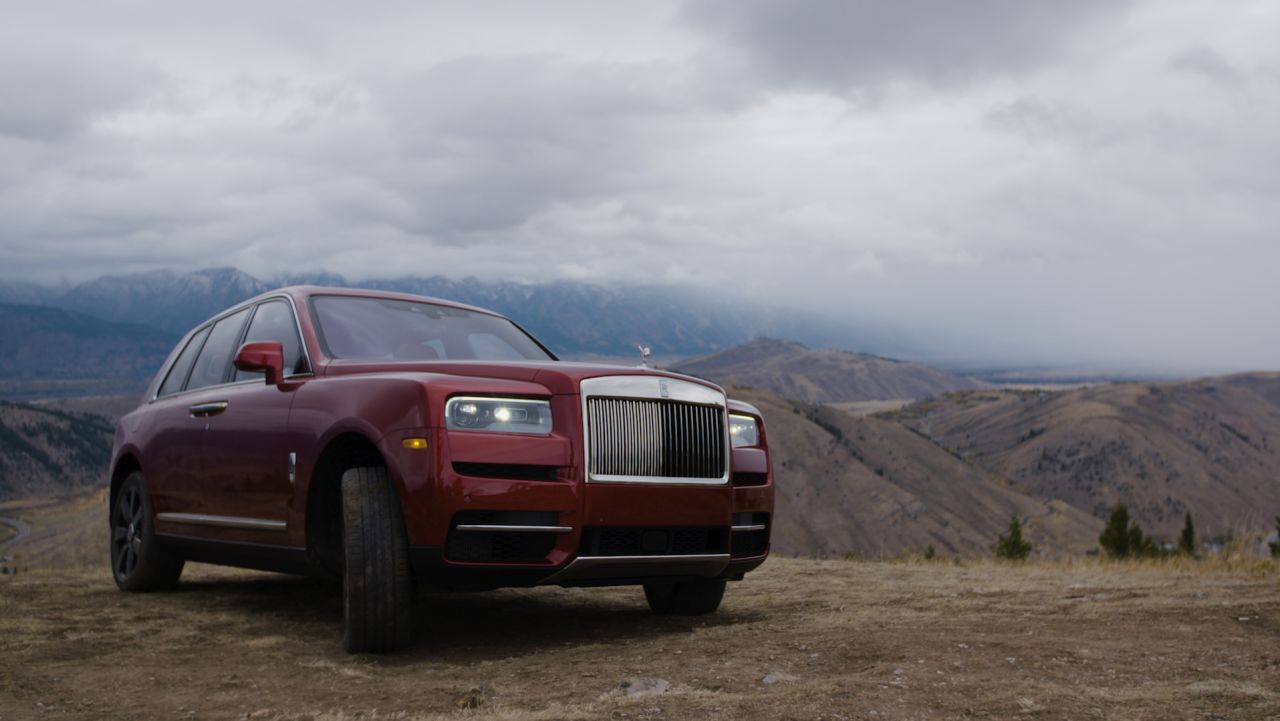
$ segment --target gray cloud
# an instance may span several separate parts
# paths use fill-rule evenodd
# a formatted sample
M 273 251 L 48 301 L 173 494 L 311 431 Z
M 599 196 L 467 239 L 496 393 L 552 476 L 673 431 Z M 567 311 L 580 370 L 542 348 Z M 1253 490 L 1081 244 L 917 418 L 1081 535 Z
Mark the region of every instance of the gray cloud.
M 1052 363 L 1224 369 L 1280 365 L 1280 336 L 1250 331 L 1271 325 L 1280 294 L 1266 271 L 1279 263 L 1280 82 L 1280 54 L 1269 31 L 1280 13 L 1264 0 L 1239 6 L 1067 3 L 606 3 L 384 4 L 352 10 L 340 4 L 283 2 L 232 14 L 220 3 L 117 1 L 85 8 L 75 22 L 44 3 L 15 7 L 0 39 L 0 278 L 53 282 L 140 270 L 236 265 L 258 276 L 327 269 L 355 279 L 427 273 L 493 279 L 684 283 L 829 312 L 905 339 L 903 347 L 930 358 L 978 363 Z
M 0 103 L 0 135 L 14 139 L 39 142 L 62 141 L 87 129 L 92 122 L 139 101 L 149 86 L 157 81 L 159 74 L 142 69 L 126 59 L 80 55 L 72 48 L 60 46 L 31 45 L 26 47 L 7 43 L 0 47 Z
M 1012 0 L 911 0 L 881 3 L 875 0 L 776 2 L 772 0 L 691 0 L 682 16 L 688 23 L 722 40 L 742 65 L 742 71 L 768 83 L 805 90 L 820 90 L 846 93 L 897 81 L 943 86 L 965 84 L 994 74 L 1022 74 L 1054 59 L 1081 27 L 1119 14 L 1126 4 L 1099 0 L 1065 2 Z
M 1203 46 L 1197 46 L 1180 53 L 1170 61 L 1170 66 L 1173 70 L 1202 76 L 1215 82 L 1227 85 L 1233 85 L 1243 81 L 1243 75 L 1228 62 L 1226 58 L 1214 49 Z

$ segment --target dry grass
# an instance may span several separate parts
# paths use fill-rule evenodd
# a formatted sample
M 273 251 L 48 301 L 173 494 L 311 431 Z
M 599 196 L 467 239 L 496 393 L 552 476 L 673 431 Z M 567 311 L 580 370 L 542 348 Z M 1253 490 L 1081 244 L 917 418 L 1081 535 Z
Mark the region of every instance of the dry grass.
M 697 619 L 653 617 L 636 588 L 508 590 L 483 594 L 429 594 L 418 603 L 417 646 L 393 657 L 351 657 L 340 651 L 341 607 L 336 587 L 315 581 L 193 565 L 175 594 L 130 595 L 117 592 L 103 569 L 37 570 L 0 582 L 0 719 L 42 718 L 389 719 L 840 719 L 987 718 L 1280 719 L 1280 575 L 1275 564 L 1242 560 L 1202 563 L 1180 560 L 1131 562 L 1063 561 L 1020 565 L 991 562 L 858 562 L 773 559 L 744 583 L 732 585 L 719 614 Z M 619 684 L 633 677 L 658 677 L 672 686 L 665 692 L 628 697 Z M 767 685 L 762 679 L 777 672 L 791 679 Z
M 1280 719 L 1280 564 L 1250 557 L 1239 548 L 1200 561 L 1183 557 L 1116 562 L 1081 558 L 1020 564 L 904 556 L 891 562 L 772 560 L 742 584 L 733 584 L 718 615 L 696 619 L 653 617 L 636 588 L 507 590 L 484 594 L 426 594 L 417 605 L 416 645 L 403 655 L 353 658 L 340 651 L 341 601 L 334 584 L 192 564 L 175 593 L 134 595 L 117 592 L 105 569 L 104 497 L 96 493 L 0 505 L 0 514 L 27 519 L 34 533 L 18 554 L 32 570 L 0 580 L 0 719 L 269 719 L 329 721 L 480 719 L 535 721 L 555 719 L 802 719 L 967 718 Z M 628 696 L 619 684 L 635 677 L 657 677 L 671 683 L 664 693 Z M 763 683 L 769 674 L 785 674 L 781 683 Z

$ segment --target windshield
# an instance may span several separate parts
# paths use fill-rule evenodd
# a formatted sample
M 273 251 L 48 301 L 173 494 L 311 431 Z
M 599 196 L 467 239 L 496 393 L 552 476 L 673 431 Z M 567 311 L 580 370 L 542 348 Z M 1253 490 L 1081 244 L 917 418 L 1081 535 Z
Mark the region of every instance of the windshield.
M 311 305 L 318 328 L 320 341 L 327 355 L 336 359 L 407 361 L 440 360 L 482 360 L 489 361 L 554 360 L 552 356 L 513 323 L 499 316 L 429 303 L 350 296 L 312 296 Z

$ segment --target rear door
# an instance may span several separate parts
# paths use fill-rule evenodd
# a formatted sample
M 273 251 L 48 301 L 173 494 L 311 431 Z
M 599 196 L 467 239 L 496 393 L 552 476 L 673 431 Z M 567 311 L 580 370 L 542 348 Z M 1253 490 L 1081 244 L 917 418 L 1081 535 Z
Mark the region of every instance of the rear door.
M 201 525 L 193 520 L 199 516 L 215 513 L 207 482 L 210 451 L 205 438 L 214 420 L 227 409 L 226 397 L 228 390 L 230 361 L 250 314 L 250 309 L 244 309 L 216 321 L 204 333 L 204 340 L 190 367 L 182 391 L 156 400 L 163 406 L 160 412 L 164 415 L 165 430 L 156 443 L 169 446 L 167 453 L 174 458 L 174 470 L 163 481 L 163 491 L 166 502 L 157 508 L 159 522 L 166 525 L 164 531 L 187 534 Z M 168 527 L 168 523 L 177 523 L 180 527 Z
M 194 487 L 197 446 L 202 439 L 203 421 L 192 417 L 188 409 L 189 404 L 183 391 L 194 363 L 210 332 L 210 326 L 205 326 L 192 333 L 159 386 L 156 396 L 150 403 L 149 416 L 153 421 L 155 429 L 143 451 L 145 476 L 156 512 L 179 512 L 190 509 L 189 490 Z

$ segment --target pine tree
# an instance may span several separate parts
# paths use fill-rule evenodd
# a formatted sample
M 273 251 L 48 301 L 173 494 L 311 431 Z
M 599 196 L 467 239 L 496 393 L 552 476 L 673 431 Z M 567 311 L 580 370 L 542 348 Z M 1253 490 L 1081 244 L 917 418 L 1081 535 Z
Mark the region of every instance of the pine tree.
M 1012 560 L 1025 560 L 1029 555 L 1033 546 L 1023 538 L 1021 521 L 1015 513 L 1011 518 L 1007 532 L 1000 535 L 994 549 L 996 557 Z
M 1196 542 L 1195 531 L 1191 515 L 1188 510 L 1185 515 L 1184 527 L 1181 533 L 1179 541 L 1179 549 L 1181 553 L 1194 557 L 1196 554 Z
M 1119 501 L 1111 510 L 1108 522 L 1099 538 L 1099 543 L 1106 552 L 1113 557 L 1121 558 L 1129 556 L 1129 516 L 1126 505 Z
M 1121 501 L 1112 508 L 1107 524 L 1099 538 L 1100 545 L 1114 558 L 1119 558 L 1158 555 L 1153 539 L 1145 535 L 1136 521 L 1131 521 L 1127 508 Z

